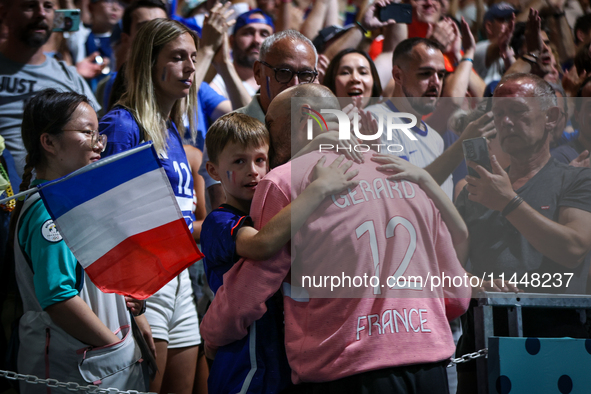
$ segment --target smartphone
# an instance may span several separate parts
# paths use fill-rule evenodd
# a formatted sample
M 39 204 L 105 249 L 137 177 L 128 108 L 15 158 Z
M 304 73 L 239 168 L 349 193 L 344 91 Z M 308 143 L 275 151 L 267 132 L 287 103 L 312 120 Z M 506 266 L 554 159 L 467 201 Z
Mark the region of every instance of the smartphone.
M 378 19 L 383 22 L 392 19 L 396 21 L 397 23 L 410 24 L 412 23 L 412 4 L 390 3 L 384 7 L 380 7 L 378 13 Z
M 490 160 L 487 141 L 485 137 L 481 137 L 477 138 L 469 139 L 463 141 L 463 146 L 464 156 L 467 161 L 472 161 L 482 166 L 488 171 L 492 173 L 492 168 Z M 468 170 L 468 174 L 475 177 L 480 178 L 478 174 L 474 169 L 467 165 Z
M 80 9 L 60 9 L 55 11 L 53 32 L 70 32 L 79 30 L 80 22 Z

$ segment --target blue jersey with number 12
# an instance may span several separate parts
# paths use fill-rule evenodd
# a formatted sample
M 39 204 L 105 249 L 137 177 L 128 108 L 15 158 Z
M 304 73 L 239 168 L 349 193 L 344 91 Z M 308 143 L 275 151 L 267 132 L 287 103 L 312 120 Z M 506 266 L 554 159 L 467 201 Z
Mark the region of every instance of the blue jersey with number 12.
M 160 157 L 159 160 L 167 175 L 180 208 L 191 232 L 193 231 L 193 222 L 195 218 L 192 208 L 193 204 L 193 179 L 180 136 L 174 123 L 169 120 L 168 125 L 168 133 L 166 158 Z M 116 107 L 101 119 L 99 130 L 101 134 L 107 135 L 107 146 L 101 157 L 106 157 L 133 148 L 144 141 L 144 137 L 140 130 L 139 126 L 130 112 L 121 107 Z

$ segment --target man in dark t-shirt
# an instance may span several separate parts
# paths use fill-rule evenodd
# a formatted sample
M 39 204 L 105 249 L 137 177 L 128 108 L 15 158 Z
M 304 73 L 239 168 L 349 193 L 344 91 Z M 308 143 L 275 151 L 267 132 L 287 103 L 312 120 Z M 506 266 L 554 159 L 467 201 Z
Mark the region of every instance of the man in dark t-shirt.
M 553 129 L 560 114 L 553 89 L 542 79 L 531 74 L 514 74 L 504 78 L 495 90 L 492 112 L 502 149 L 510 155 L 511 164 L 507 170 L 502 169 L 494 157 L 491 158 L 492 173 L 470 161 L 468 165 L 477 171 L 480 177 L 466 176 L 468 184 L 456 199 L 456 206 L 467 224 L 470 236 L 469 251 L 463 258 L 469 272 L 480 277 L 492 274 L 496 281 L 485 286 L 490 291 L 508 291 L 516 287 L 529 293 L 534 292 L 569 294 L 584 293 L 589 269 L 591 245 L 591 169 L 573 167 L 558 162 L 550 156 L 549 146 Z M 580 338 L 588 336 L 576 310 L 545 310 L 524 308 L 523 313 L 524 336 L 558 337 L 567 336 Z M 458 393 L 475 392 L 475 365 L 458 366 L 459 382 Z M 464 322 L 464 335 L 458 345 L 458 354 L 474 351 L 474 322 L 470 312 Z M 495 313 L 495 331 L 501 328 Z M 498 280 L 504 274 L 504 283 Z

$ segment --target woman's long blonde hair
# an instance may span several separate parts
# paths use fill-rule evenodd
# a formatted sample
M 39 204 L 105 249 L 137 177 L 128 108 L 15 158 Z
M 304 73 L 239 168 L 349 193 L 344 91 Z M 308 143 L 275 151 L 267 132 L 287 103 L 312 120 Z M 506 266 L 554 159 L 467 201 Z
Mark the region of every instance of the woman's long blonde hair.
M 168 131 L 166 125 L 167 119 L 163 118 L 157 102 L 153 77 L 153 71 L 160 53 L 163 47 L 183 34 L 188 33 L 194 38 L 196 49 L 198 45 L 198 37 L 193 31 L 176 21 L 164 19 L 156 19 L 146 23 L 138 32 L 133 42 L 131 55 L 126 65 L 127 89 L 117 104 L 123 106 L 133 114 L 144 134 L 144 139 L 153 141 L 156 151 L 160 154 L 167 151 L 167 145 Z M 181 138 L 184 139 L 185 131 L 183 115 L 186 113 L 188 117 L 191 137 L 194 141 L 197 133 L 196 126 L 197 91 L 199 87 L 194 84 L 190 87 L 188 96 L 175 102 L 171 112 L 170 117 L 177 127 Z

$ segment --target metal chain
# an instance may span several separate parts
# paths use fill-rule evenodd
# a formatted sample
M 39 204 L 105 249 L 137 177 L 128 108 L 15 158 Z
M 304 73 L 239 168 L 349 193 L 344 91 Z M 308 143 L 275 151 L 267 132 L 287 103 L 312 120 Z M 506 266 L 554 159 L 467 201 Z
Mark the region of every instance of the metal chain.
M 17 374 L 16 372 L 0 370 L 0 376 L 10 380 L 24 381 L 31 384 L 43 384 L 49 387 L 65 388 L 70 391 L 79 391 L 100 394 L 151 394 L 135 391 L 137 390 L 131 390 L 123 391 L 113 388 L 100 388 L 95 385 L 82 386 L 74 382 L 63 383 L 55 379 L 42 379 L 32 375 Z
M 78 391 L 101 394 L 147 394 L 134 390 L 122 391 L 114 388 L 102 389 L 95 385 L 80 386 L 78 383 L 72 382 L 65 383 L 57 381 L 56 379 L 42 379 L 32 375 L 25 375 L 10 371 L 0 370 L 0 377 L 4 377 L 10 380 L 18 380 L 33 384 L 44 384 L 49 387 L 56 387 L 65 388 L 71 391 Z M 488 349 L 485 348 L 473 353 L 466 354 L 458 358 L 452 358 L 447 366 L 448 368 L 458 364 L 463 363 L 482 357 L 487 357 Z
M 458 358 L 452 358 L 447 366 L 448 368 L 458 364 L 463 363 L 482 357 L 487 357 L 488 352 L 488 348 L 483 348 L 485 349 L 478 350 L 477 352 L 466 354 Z

